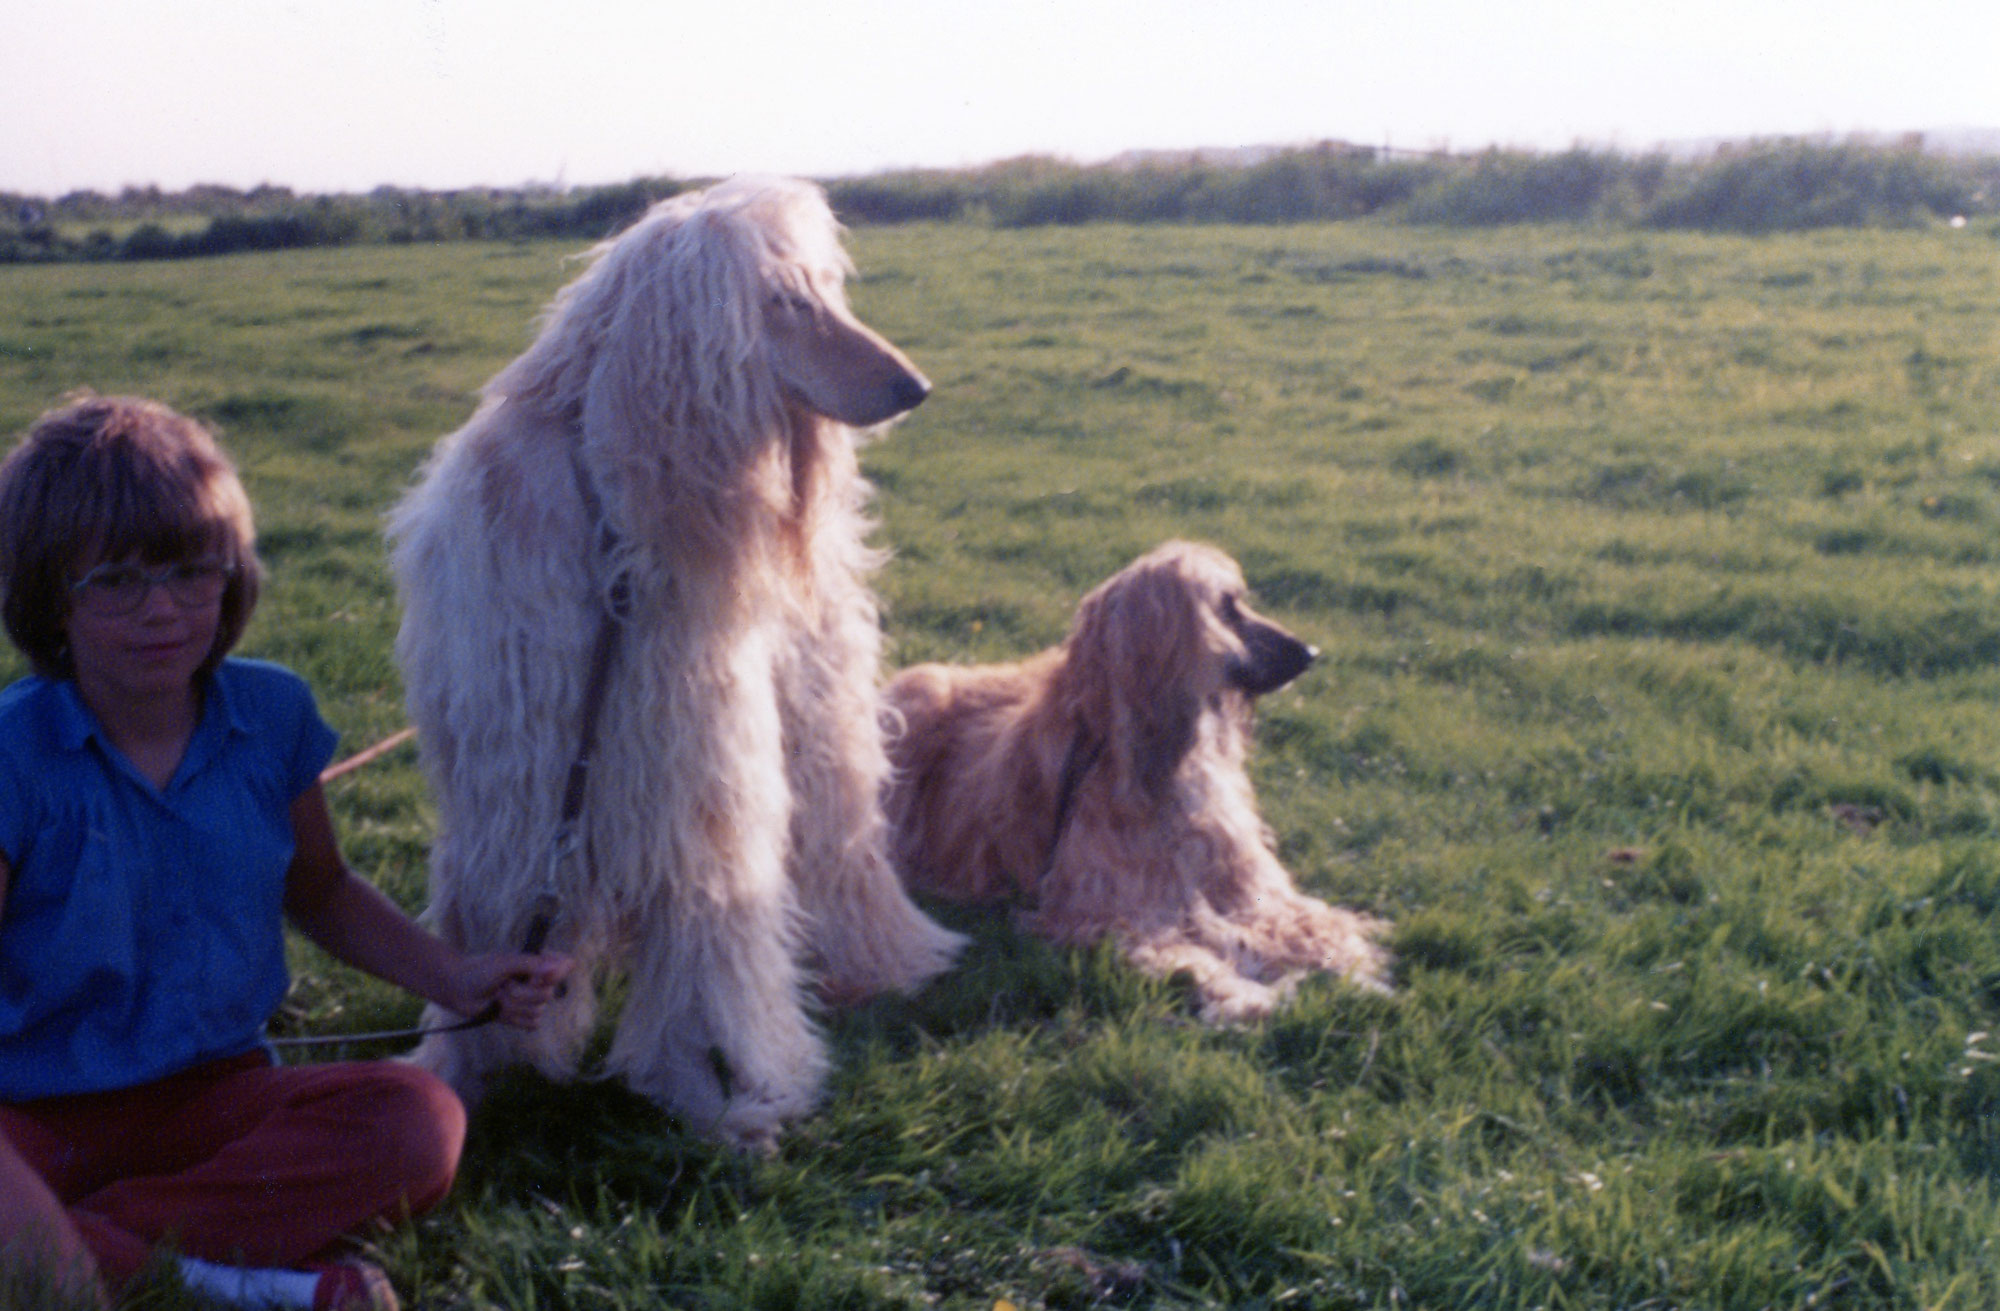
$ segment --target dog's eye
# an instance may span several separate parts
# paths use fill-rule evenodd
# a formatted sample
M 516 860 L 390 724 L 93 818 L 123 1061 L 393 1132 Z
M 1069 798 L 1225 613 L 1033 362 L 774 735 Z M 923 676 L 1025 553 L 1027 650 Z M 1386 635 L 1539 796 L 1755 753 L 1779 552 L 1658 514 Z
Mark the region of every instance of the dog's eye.
M 1218 609 L 1225 620 L 1233 625 L 1241 620 L 1241 614 L 1238 597 L 1233 593 L 1226 593 L 1222 598 Z

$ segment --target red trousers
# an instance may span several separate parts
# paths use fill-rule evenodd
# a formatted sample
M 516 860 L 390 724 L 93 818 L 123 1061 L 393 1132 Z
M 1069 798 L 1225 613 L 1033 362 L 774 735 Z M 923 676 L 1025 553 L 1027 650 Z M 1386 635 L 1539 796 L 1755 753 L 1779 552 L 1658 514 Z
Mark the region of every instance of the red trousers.
M 324 1253 L 345 1235 L 378 1220 L 401 1220 L 441 1202 L 455 1174 L 464 1139 L 465 1111 L 450 1087 L 415 1067 L 382 1062 L 279 1068 L 255 1052 L 130 1089 L 0 1105 L 0 1132 L 64 1205 L 112 1289 L 137 1274 L 157 1244 L 170 1239 L 181 1254 L 216 1262 L 295 1268 Z

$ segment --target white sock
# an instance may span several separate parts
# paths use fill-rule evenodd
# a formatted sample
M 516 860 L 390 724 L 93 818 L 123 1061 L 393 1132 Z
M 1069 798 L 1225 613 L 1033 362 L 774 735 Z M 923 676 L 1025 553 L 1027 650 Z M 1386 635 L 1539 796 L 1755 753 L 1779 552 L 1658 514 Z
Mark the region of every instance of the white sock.
M 311 1308 L 319 1278 L 316 1273 L 283 1269 L 227 1266 L 182 1256 L 178 1262 L 182 1279 L 188 1289 L 234 1306 L 249 1308 Z

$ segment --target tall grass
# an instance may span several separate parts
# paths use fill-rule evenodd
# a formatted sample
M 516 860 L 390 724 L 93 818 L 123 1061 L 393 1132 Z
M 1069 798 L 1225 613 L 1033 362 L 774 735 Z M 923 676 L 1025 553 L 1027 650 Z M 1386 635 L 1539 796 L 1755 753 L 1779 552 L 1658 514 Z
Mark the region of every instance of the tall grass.
M 1995 1169 L 2000 1169 L 2000 686 L 1994 528 L 2000 509 L 2000 248 L 1976 231 L 1846 232 L 1756 238 L 1528 226 L 1489 232 L 1386 225 L 1008 230 L 922 223 L 856 232 L 856 305 L 932 374 L 934 399 L 864 455 L 893 559 L 880 577 L 895 661 L 1008 659 L 1057 640 L 1085 589 L 1167 535 L 1209 539 L 1238 555 L 1264 604 L 1325 649 L 1320 666 L 1263 706 L 1254 773 L 1282 854 L 1308 890 L 1394 920 L 1399 990 L 1386 999 L 1319 982 L 1262 1028 L 1203 1030 L 1176 985 L 1137 979 L 1108 952 L 1061 953 L 1015 932 L 1004 912 L 938 911 L 975 938 L 967 961 L 925 993 L 826 1017 L 839 1065 L 825 1106 L 768 1162 L 721 1155 L 615 1087 L 508 1080 L 482 1112 L 455 1200 L 381 1250 L 404 1291 L 423 1307 L 880 1306 L 1991 1306 L 1997 1298 Z M 151 392 L 218 421 L 251 482 L 275 579 L 247 646 L 300 667 L 355 747 L 401 723 L 378 519 L 564 277 L 569 247 L 533 243 L 290 253 L 177 265 L 0 269 L 0 423 L 15 431 L 68 385 Z M 429 805 L 407 754 L 335 785 L 348 852 L 406 905 L 420 905 Z M 300 947 L 284 1027 L 361 1031 L 415 1008 Z

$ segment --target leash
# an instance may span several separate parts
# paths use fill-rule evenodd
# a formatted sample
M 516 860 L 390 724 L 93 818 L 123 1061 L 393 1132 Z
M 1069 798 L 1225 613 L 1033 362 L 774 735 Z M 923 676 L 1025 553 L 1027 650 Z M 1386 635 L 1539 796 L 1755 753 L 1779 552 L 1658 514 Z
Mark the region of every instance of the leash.
M 416 730 L 412 727 L 405 727 L 364 750 L 357 753 L 338 763 L 329 766 L 320 773 L 318 781 L 324 785 L 372 763 L 404 743 L 414 739 Z
M 587 674 L 578 745 L 564 784 L 557 826 L 552 834 L 543 883 L 532 905 L 524 952 L 538 953 L 560 911 L 564 872 L 582 856 L 584 846 L 579 826 L 612 665 L 616 657 L 620 633 L 631 615 L 631 580 L 629 570 L 617 560 L 621 540 L 603 510 L 603 504 L 583 463 L 579 446 L 571 448 L 571 465 L 586 514 L 597 526 L 596 551 L 607 579 L 603 586 L 601 610 Z
M 616 562 L 620 539 L 603 513 L 602 503 L 582 462 L 580 452 L 572 449 L 572 466 L 587 514 L 598 526 L 596 549 L 608 573 L 587 673 L 578 747 L 567 772 L 556 826 L 551 836 L 543 880 L 532 905 L 520 952 L 540 954 L 562 909 L 561 892 L 566 872 L 584 853 L 580 821 L 611 669 L 616 657 L 620 633 L 631 614 L 630 570 Z M 496 1022 L 502 1010 L 496 1000 L 474 1016 L 447 1024 L 366 1033 L 265 1039 L 272 1048 L 299 1048 L 414 1039 L 469 1030 Z M 366 763 L 414 735 L 415 729 L 408 729 L 328 772 L 333 777 Z
M 448 1024 L 350 1034 L 316 1035 L 275 1038 L 266 1037 L 263 1045 L 276 1049 L 296 1049 L 405 1040 L 462 1031 L 484 1026 L 498 1019 L 500 1012 L 499 1004 L 495 1001 L 476 1016 Z

